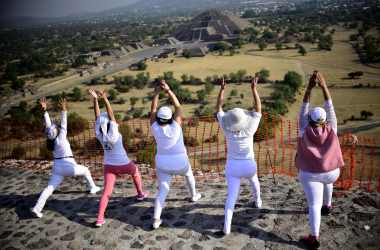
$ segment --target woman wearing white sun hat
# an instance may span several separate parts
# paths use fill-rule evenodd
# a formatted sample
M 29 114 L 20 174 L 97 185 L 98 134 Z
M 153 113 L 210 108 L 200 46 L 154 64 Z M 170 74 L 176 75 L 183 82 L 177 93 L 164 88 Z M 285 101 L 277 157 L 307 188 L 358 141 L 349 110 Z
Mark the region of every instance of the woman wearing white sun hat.
M 300 127 L 295 165 L 299 170 L 299 179 L 302 185 L 307 198 L 309 213 L 309 222 L 311 230 L 311 234 L 301 239 L 309 248 L 315 249 L 319 247 L 319 231 L 321 219 L 321 215 L 327 215 L 331 212 L 332 204 L 333 183 L 337 180 L 340 174 L 340 169 L 344 164 L 341 150 L 337 133 L 337 120 L 332 101 L 326 82 L 321 73 L 315 71 L 310 78 L 308 86 L 306 90 L 300 112 L 299 119 Z M 318 107 L 310 108 L 310 101 L 311 91 L 317 85 L 322 89 L 325 101 L 324 108 Z M 353 143 L 356 143 L 356 137 L 353 137 Z
M 249 111 L 239 108 L 235 108 L 225 113 L 222 108 L 225 88 L 227 86 L 223 78 L 221 82 L 221 86 L 216 107 L 218 121 L 224 133 L 227 143 L 227 160 L 225 168 L 225 172 L 228 188 L 227 199 L 225 205 L 225 213 L 224 234 L 229 234 L 231 230 L 231 222 L 236 201 L 239 195 L 240 184 L 241 178 L 247 178 L 251 184 L 255 206 L 259 208 L 263 205 L 260 195 L 260 186 L 257 174 L 257 167 L 254 156 L 253 145 L 254 135 L 258 127 L 261 117 L 261 102 L 257 90 L 258 76 L 252 80 L 251 88 L 254 100 L 255 110 Z
M 86 179 L 90 188 L 90 193 L 94 194 L 101 190 L 95 184 L 88 168 L 82 165 L 77 164 L 74 158 L 67 136 L 67 106 L 65 98 L 58 101 L 61 108 L 61 122 L 60 126 L 52 122 L 47 111 L 47 103 L 45 98 L 41 98 L 40 103 L 41 107 L 45 113 L 44 114 L 46 133 L 48 139 L 47 141 L 49 149 L 53 150 L 54 162 L 52 170 L 52 174 L 49 180 L 48 185 L 41 194 L 36 204 L 32 209 L 32 211 L 37 217 L 41 218 L 43 215 L 42 210 L 47 200 L 56 188 L 58 187 L 65 177 L 72 176 L 84 176 Z
M 159 86 L 156 87 L 151 108 L 151 127 L 153 135 L 157 144 L 157 153 L 155 159 L 158 184 L 158 193 L 155 202 L 153 228 L 156 229 L 161 225 L 162 221 L 160 217 L 165 204 L 165 200 L 170 188 L 170 182 L 173 175 L 184 175 L 191 195 L 191 200 L 194 202 L 201 198 L 201 194 L 196 192 L 195 185 L 195 181 L 184 143 L 182 128 L 181 129 L 182 121 L 181 106 L 176 96 L 170 89 L 167 83 L 162 80 Z M 159 94 L 162 89 L 170 98 L 175 108 L 175 113 L 173 113 L 170 107 L 164 106 L 158 109 Z

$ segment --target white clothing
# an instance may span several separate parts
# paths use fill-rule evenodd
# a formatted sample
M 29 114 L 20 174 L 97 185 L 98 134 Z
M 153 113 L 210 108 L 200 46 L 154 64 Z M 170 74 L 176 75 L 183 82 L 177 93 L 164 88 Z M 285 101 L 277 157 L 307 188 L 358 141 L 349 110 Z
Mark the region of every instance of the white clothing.
M 227 142 L 227 159 L 254 159 L 253 142 L 253 138 L 256 131 L 259 125 L 261 117 L 261 113 L 255 112 L 249 112 L 253 119 L 250 127 L 249 128 L 234 132 L 225 129 L 222 125 L 222 119 L 226 112 L 221 111 L 217 113 L 217 118 L 221 128 L 222 128 Z
M 189 167 L 183 169 L 179 172 L 180 171 L 176 170 L 171 174 L 167 170 L 165 171 L 160 170 L 162 169 L 157 168 L 157 173 L 158 189 L 159 189 L 155 200 L 154 215 L 154 219 L 160 219 L 162 211 L 162 210 L 165 206 L 165 201 L 167 196 L 170 189 L 170 183 L 173 175 L 176 174 L 180 175 L 185 176 L 187 186 L 191 196 L 192 197 L 196 196 L 195 181 L 192 170 L 190 166 L 187 166 Z
M 165 200 L 170 188 L 170 182 L 173 175 L 180 175 L 185 176 L 186 182 L 191 196 L 195 198 L 196 192 L 195 185 L 195 181 L 184 143 L 182 129 L 180 125 L 174 120 L 173 120 L 172 124 L 161 126 L 156 122 L 152 124 L 152 132 L 157 144 L 157 153 L 155 158 L 156 162 L 156 167 L 158 186 L 158 192 L 155 200 L 154 219 L 160 219 L 162 211 L 165 205 Z
M 54 162 L 52 170 L 52 174 L 49 180 L 48 185 L 42 192 L 34 208 L 37 212 L 41 212 L 47 200 L 53 192 L 60 184 L 63 181 L 64 177 L 71 176 L 84 176 L 86 179 L 91 190 L 96 187 L 96 186 L 91 176 L 91 174 L 88 168 L 82 165 L 77 164 L 73 156 L 70 145 L 67 139 L 67 112 L 62 110 L 61 115 L 61 126 L 59 134 L 55 140 L 54 153 Z M 46 111 L 44 115 L 46 128 L 50 128 L 51 124 L 52 124 L 49 116 Z M 63 158 L 69 156 L 72 158 Z M 58 159 L 56 158 L 62 158 L 62 159 Z
M 309 214 L 309 223 L 311 228 L 311 232 L 313 236 L 319 236 L 319 232 L 321 219 L 321 211 L 322 205 L 331 206 L 333 189 L 333 184 L 338 178 L 340 174 L 340 168 L 327 172 L 321 173 L 313 173 L 300 170 L 299 175 L 299 179 L 302 185 L 307 198 Z
M 227 199 L 225 205 L 225 215 L 224 232 L 228 234 L 231 230 L 231 224 L 235 205 L 239 195 L 240 185 L 241 178 L 247 178 L 251 185 L 253 194 L 253 198 L 257 205 L 261 207 L 262 200 L 260 194 L 260 186 L 258 178 L 256 173 L 257 169 L 256 162 L 253 160 L 234 160 L 229 159 L 226 163 L 225 172 L 228 188 Z
M 163 155 L 157 154 L 155 158 L 156 166 L 157 169 L 168 174 L 183 174 L 188 170 L 186 169 L 191 168 L 190 163 L 188 157 L 186 153 L 181 153 L 183 154 Z
M 305 131 L 305 130 L 309 123 L 309 119 L 308 118 L 310 107 L 310 103 L 308 102 L 304 102 L 301 106 L 299 117 L 299 137 L 302 137 Z M 333 104 L 331 99 L 325 101 L 324 106 L 325 112 L 326 110 L 326 122 L 329 123 L 336 135 L 337 133 L 337 118 L 334 109 Z
M 73 155 L 69 142 L 67 138 L 67 111 L 62 111 L 61 114 L 61 123 L 58 135 L 54 141 L 54 149 L 53 154 L 54 158 L 60 158 L 73 156 Z M 44 115 L 45 125 L 48 130 L 52 125 L 48 112 L 45 112 Z
M 183 132 L 181 127 L 175 120 L 170 124 L 166 124 L 168 125 L 161 126 L 156 122 L 153 123 L 151 127 L 152 129 L 152 133 L 156 141 L 157 145 L 157 154 L 162 155 L 169 155 L 187 153 L 186 148 L 184 144 Z
M 42 192 L 34 208 L 36 211 L 41 212 L 47 200 L 52 194 L 54 190 L 58 187 L 65 177 L 70 176 L 84 176 L 88 183 L 90 190 L 96 186 L 91 176 L 91 174 L 88 168 L 82 165 L 77 164 L 73 158 L 64 158 L 66 159 L 56 160 L 54 162 L 52 173 L 47 186 Z
M 116 166 L 121 165 L 125 165 L 131 163 L 124 148 L 122 136 L 119 132 L 118 127 L 119 126 L 115 121 L 110 121 L 108 131 L 106 136 L 104 136 L 100 131 L 100 123 L 98 118 L 95 125 L 95 131 L 96 137 L 102 145 L 104 150 L 104 165 L 111 165 Z M 106 140 L 105 142 L 104 137 L 108 138 Z

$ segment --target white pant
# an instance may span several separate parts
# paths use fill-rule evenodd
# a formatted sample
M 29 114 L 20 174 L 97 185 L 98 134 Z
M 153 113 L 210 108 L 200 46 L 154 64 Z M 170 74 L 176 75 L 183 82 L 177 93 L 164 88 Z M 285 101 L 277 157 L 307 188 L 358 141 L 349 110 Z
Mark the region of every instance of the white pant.
M 259 181 L 256 173 L 257 171 L 256 162 L 253 160 L 238 160 L 230 159 L 226 161 L 225 173 L 228 187 L 228 191 L 227 198 L 225 205 L 225 217 L 224 232 L 229 233 L 231 229 L 231 223 L 233 215 L 235 204 L 238 198 L 239 194 L 240 184 L 241 178 L 248 178 L 251 185 L 254 199 L 257 203 L 261 204 L 260 187 Z
M 91 174 L 88 168 L 82 165 L 78 165 L 73 158 L 66 158 L 68 159 L 55 160 L 53 165 L 52 174 L 50 178 L 47 186 L 42 192 L 34 208 L 39 212 L 41 212 L 47 200 L 52 194 L 55 189 L 59 186 L 65 177 L 70 176 L 84 176 L 86 179 L 90 188 L 92 188 L 96 186 L 91 176 Z
M 309 214 L 309 223 L 311 228 L 311 232 L 313 236 L 319 236 L 319 232 L 321 219 L 321 211 L 322 205 L 331 206 L 332 198 L 333 187 L 333 183 L 337 180 L 340 174 L 340 169 L 338 168 L 329 172 L 321 173 L 313 173 L 300 170 L 299 175 L 299 179 L 302 185 L 307 198 Z
M 162 211 L 165 205 L 165 201 L 168 193 L 170 189 L 170 183 L 173 175 L 180 175 L 185 176 L 187 186 L 191 196 L 194 197 L 196 194 L 195 184 L 195 180 L 193 174 L 188 158 L 186 154 L 179 154 L 175 155 L 156 155 L 156 167 L 158 186 L 158 193 L 155 200 L 154 219 L 160 219 Z

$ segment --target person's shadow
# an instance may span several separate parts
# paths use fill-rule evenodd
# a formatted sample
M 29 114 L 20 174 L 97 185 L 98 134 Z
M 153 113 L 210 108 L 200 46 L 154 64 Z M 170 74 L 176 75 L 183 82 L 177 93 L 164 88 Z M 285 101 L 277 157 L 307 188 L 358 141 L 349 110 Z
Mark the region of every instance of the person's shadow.
M 169 199 L 167 201 L 167 206 L 163 211 L 162 217 L 163 221 L 162 228 L 180 228 L 192 230 L 208 237 L 221 238 L 225 235 L 218 229 L 222 228 L 224 220 L 224 216 L 200 212 L 196 211 L 206 209 L 212 211 L 219 209 L 224 210 L 224 204 L 203 204 L 202 202 L 194 203 L 189 203 L 178 207 L 170 205 L 183 199 Z M 131 228 L 139 228 L 145 231 L 152 231 L 152 221 L 154 198 L 149 198 L 142 202 L 137 202 L 134 197 L 117 197 L 115 196 L 110 198 L 106 212 L 106 219 L 112 219 L 133 227 Z M 256 209 L 248 206 L 243 204 L 243 209 L 234 212 L 233 223 L 232 228 L 236 227 L 238 232 L 247 234 L 248 236 L 267 241 L 295 246 L 303 248 L 305 246 L 298 241 L 284 239 L 273 233 L 251 225 L 251 222 L 261 218 L 266 214 L 305 214 L 305 211 L 295 210 L 263 209 Z M 44 209 L 57 212 L 71 221 L 87 227 L 93 227 L 97 214 L 99 204 L 98 197 L 88 195 L 69 200 L 58 199 L 53 195 L 48 201 Z M 33 216 L 30 211 L 30 207 L 37 201 L 39 195 L 18 195 L 11 194 L 7 195 L 0 195 L 0 208 L 14 208 L 19 220 L 31 219 Z M 71 192 L 60 192 L 58 193 L 65 194 Z

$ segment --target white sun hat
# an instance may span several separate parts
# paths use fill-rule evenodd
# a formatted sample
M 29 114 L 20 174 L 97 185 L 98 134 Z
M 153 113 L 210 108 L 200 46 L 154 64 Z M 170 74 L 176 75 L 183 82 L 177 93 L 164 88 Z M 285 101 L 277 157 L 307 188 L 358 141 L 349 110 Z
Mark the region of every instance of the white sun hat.
M 161 107 L 158 111 L 157 114 L 157 116 L 158 118 L 168 120 L 172 118 L 173 113 L 170 107 L 166 106 Z
M 309 116 L 311 120 L 312 121 L 318 124 L 323 124 L 326 120 L 327 115 L 325 110 L 323 108 L 319 107 L 316 107 L 309 111 Z
M 245 129 L 249 127 L 253 118 L 250 114 L 250 112 L 246 110 L 239 108 L 235 108 L 225 113 L 222 119 L 222 126 L 227 130 L 234 132 L 239 131 Z

